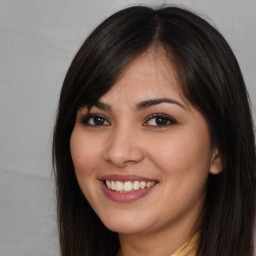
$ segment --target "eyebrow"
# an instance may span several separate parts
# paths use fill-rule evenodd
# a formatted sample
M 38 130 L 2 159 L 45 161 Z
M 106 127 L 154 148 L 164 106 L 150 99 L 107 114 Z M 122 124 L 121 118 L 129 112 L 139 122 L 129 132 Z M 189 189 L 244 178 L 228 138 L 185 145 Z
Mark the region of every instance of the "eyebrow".
M 110 105 L 106 103 L 104 103 L 100 101 L 96 101 L 93 105 L 89 107 L 89 111 L 93 106 L 99 109 L 104 110 L 110 112 L 112 111 L 112 109 Z
M 136 109 L 140 111 L 146 108 L 163 103 L 168 103 L 177 105 L 183 108 L 183 109 L 187 109 L 182 104 L 175 100 L 168 98 L 156 98 L 158 99 L 154 99 L 146 100 L 141 102 L 136 105 Z
M 139 103 L 136 105 L 136 109 L 139 111 L 141 111 L 149 107 L 163 103 L 165 103 L 174 104 L 179 106 L 183 108 L 183 109 L 187 109 L 182 104 L 175 100 L 168 98 L 155 98 L 157 99 L 152 99 L 143 101 Z M 89 111 L 92 107 L 95 107 L 102 110 L 110 112 L 112 111 L 112 109 L 110 105 L 106 103 L 104 103 L 100 101 L 96 101 L 93 105 L 89 107 Z

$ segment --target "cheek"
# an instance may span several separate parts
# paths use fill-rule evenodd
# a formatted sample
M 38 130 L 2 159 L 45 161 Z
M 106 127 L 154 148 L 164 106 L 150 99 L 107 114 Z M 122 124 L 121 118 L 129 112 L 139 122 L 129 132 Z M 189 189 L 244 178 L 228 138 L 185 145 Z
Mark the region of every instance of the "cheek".
M 88 136 L 84 136 L 83 133 L 79 132 L 79 130 L 75 129 L 74 129 L 73 133 L 72 133 L 70 141 L 70 145 L 71 155 L 75 170 L 77 174 L 83 175 L 89 175 L 96 167 L 99 159 L 100 151 L 101 147 L 100 146 L 94 138 L 89 138 Z
M 97 139 L 85 135 L 85 133 L 79 129 L 75 128 L 71 136 L 70 143 L 70 147 L 71 155 L 78 183 L 84 195 L 93 208 L 95 204 L 93 195 L 97 194 L 97 186 L 94 185 L 97 183 L 97 172 L 94 170 L 97 170 L 99 164 L 100 146 L 97 142 Z
M 164 142 L 159 140 L 151 143 L 155 146 L 150 153 L 149 152 L 151 160 L 161 173 L 163 188 L 161 202 L 165 206 L 167 201 L 170 207 L 166 211 L 166 218 L 168 218 L 169 214 L 173 214 L 177 216 L 182 216 L 192 210 L 190 209 L 195 209 L 196 213 L 200 212 L 204 199 L 206 182 L 209 171 L 211 159 L 211 150 L 207 133 L 205 137 L 201 132 L 200 136 L 191 136 L 191 133 L 182 132 L 182 134 L 177 133 L 173 136 L 166 138 Z M 173 205 L 176 205 L 175 210 L 173 209 Z
M 163 172 L 167 175 L 175 175 L 180 176 L 183 178 L 187 175 L 195 176 L 204 174 L 204 176 L 207 175 L 210 167 L 211 159 L 211 151 L 210 142 L 209 138 L 208 133 L 197 133 L 192 131 L 194 130 L 190 130 L 187 132 L 183 131 L 180 133 L 176 133 L 175 136 L 169 136 L 163 140 L 165 141 L 157 140 L 151 143 L 155 146 L 151 149 L 149 154 L 152 160 L 158 167 Z

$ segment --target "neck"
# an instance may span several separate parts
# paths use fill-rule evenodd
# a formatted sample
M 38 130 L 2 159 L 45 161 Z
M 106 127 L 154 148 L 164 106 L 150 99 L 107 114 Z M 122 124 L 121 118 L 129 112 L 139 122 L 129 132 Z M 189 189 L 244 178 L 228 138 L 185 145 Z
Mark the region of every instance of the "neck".
M 144 233 L 145 232 L 135 235 L 123 234 L 119 234 L 120 244 L 121 248 L 117 256 L 131 256 L 129 255 L 138 256 L 153 256 L 158 255 L 165 256 L 169 256 L 182 246 L 186 241 L 190 239 L 194 232 L 192 228 L 186 230 L 190 230 L 190 232 L 182 232 L 183 229 L 177 227 L 172 230 L 168 229 L 160 232 Z
M 165 256 L 171 256 L 175 252 L 196 233 L 199 228 L 201 220 L 202 202 L 198 202 L 198 205 L 189 211 L 175 219 L 170 219 L 169 222 L 161 219 L 156 222 L 150 227 L 141 231 L 139 231 L 127 234 L 128 233 L 119 233 L 120 249 L 118 256 L 154 256 L 158 255 Z

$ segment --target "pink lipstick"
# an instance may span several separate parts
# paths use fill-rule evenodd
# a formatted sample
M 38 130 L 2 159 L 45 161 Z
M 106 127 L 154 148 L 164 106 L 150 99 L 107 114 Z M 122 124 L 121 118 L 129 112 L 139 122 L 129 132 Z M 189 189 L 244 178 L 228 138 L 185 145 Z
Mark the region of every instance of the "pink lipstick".
M 104 194 L 110 199 L 116 202 L 131 202 L 139 199 L 147 195 L 155 186 L 158 182 L 159 181 L 155 180 L 135 175 L 104 175 L 99 178 L 100 183 Z

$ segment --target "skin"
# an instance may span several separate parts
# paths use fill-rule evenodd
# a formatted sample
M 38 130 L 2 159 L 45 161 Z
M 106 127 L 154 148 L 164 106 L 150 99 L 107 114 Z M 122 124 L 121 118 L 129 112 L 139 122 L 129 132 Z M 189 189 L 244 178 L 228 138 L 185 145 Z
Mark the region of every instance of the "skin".
M 161 51 L 150 50 L 138 57 L 128 66 L 120 79 L 107 93 L 100 98 L 100 102 L 108 105 L 102 109 L 102 105 L 92 107 L 90 114 L 99 114 L 103 116 L 97 124 L 95 117 L 85 120 L 84 116 L 89 113 L 86 106 L 78 111 L 77 118 L 71 138 L 70 143 L 71 154 L 79 184 L 85 196 L 106 227 L 118 233 L 121 247 L 119 254 L 123 256 L 134 255 L 155 255 L 168 256 L 180 247 L 195 231 L 203 205 L 206 187 L 206 181 L 209 173 L 215 174 L 219 172 L 221 163 L 217 147 L 213 147 L 211 142 L 207 123 L 203 116 L 182 96 L 175 74 L 175 70 Z M 136 175 L 156 180 L 157 184 L 153 188 L 146 196 L 131 202 L 115 202 L 111 200 L 103 193 L 99 180 L 102 176 L 111 174 L 126 175 Z M 172 101 L 148 105 L 138 108 L 138 104 L 145 101 L 164 98 Z M 161 119 L 150 116 L 156 113 L 163 113 L 172 119 L 165 118 Z

